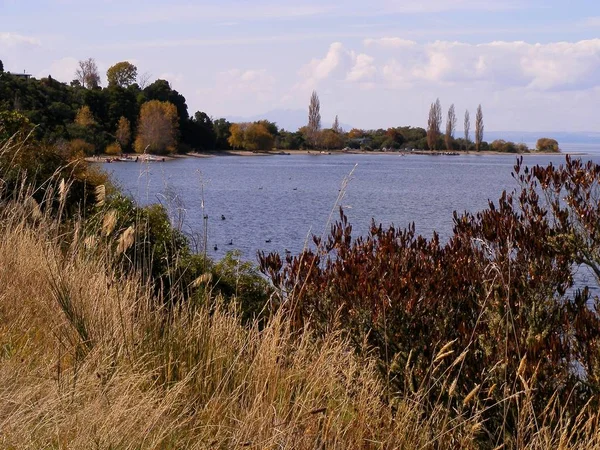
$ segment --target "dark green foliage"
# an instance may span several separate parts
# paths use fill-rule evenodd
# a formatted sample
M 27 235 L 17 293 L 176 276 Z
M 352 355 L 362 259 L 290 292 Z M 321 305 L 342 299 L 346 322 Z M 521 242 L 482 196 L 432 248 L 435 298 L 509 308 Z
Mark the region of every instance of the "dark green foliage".
M 215 135 L 216 144 L 216 149 L 227 150 L 231 148 L 228 142 L 228 140 L 231 135 L 230 131 L 231 123 L 223 118 L 221 118 L 213 121 L 213 127 Z
M 168 81 L 159 79 L 145 88 L 143 91 L 146 101 L 152 100 L 167 101 L 175 105 L 177 109 L 179 119 L 180 129 L 182 129 L 189 118 L 188 109 L 186 102 L 185 97 L 176 91 L 172 89 Z
M 307 148 L 306 141 L 304 135 L 300 132 L 289 132 L 285 130 L 281 130 L 276 140 L 275 148 L 279 148 L 285 150 L 302 149 Z
M 44 208 L 56 206 L 53 197 L 61 180 L 69 187 L 62 209 L 67 218 L 77 214 L 84 216 L 93 209 L 95 187 L 106 182 L 106 176 L 88 167 L 83 161 L 75 159 L 66 146 L 62 148 L 37 142 L 31 137 L 27 138 L 32 128 L 31 124 L 21 113 L 14 111 L 0 111 L 0 167 L 0 176 L 2 180 L 0 196 L 17 196 L 21 189 L 27 189 L 34 199 Z M 12 137 L 11 141 L 5 145 L 6 139 Z
M 318 329 L 326 330 L 338 322 L 361 350 L 365 338 L 378 352 L 383 373 L 396 390 L 405 390 L 430 380 L 432 363 L 442 345 L 452 341 L 458 352 L 441 367 L 450 371 L 459 370 L 450 364 L 462 349 L 468 351 L 460 365 L 460 380 L 454 395 L 457 406 L 475 385 L 480 385 L 482 391 L 496 391 L 488 395 L 487 430 L 500 429 L 505 420 L 509 430 L 518 413 L 517 404 L 501 402 L 521 382 L 519 376 L 526 378 L 535 392 L 535 407 L 541 412 L 553 395 L 569 410 L 575 411 L 600 392 L 600 341 L 599 300 L 590 306 L 589 291 L 573 291 L 573 269 L 582 265 L 589 266 L 596 275 L 591 285 L 596 288 L 600 279 L 600 209 L 597 200 L 600 190 L 600 165 L 567 159 L 566 166 L 523 168 L 520 161 L 515 167 L 515 177 L 522 187 L 512 194 L 504 193 L 499 201 L 478 214 L 455 215 L 454 235 L 443 245 L 435 234 L 430 240 L 414 234 L 414 226 L 404 230 L 373 225 L 368 236 L 354 240 L 343 212 L 325 242 L 315 238 L 318 251 L 308 250 L 297 257 L 259 254 L 261 269 L 280 290 L 282 303 L 293 315 L 297 327 L 309 322 Z M 452 403 L 444 387 L 431 388 L 431 400 L 441 397 Z
M 3 74 L 4 72 L 4 66 L 2 60 L 0 60 L 0 74 Z
M 255 319 L 265 319 L 268 312 L 267 305 L 270 294 L 270 289 L 268 283 L 260 274 L 254 265 L 248 262 L 242 261 L 237 253 L 233 252 L 229 252 L 222 260 L 215 264 L 212 270 L 214 285 L 214 290 L 227 298 L 235 299 L 239 306 L 243 320 L 249 322 Z
M 51 78 L 46 78 L 39 80 L 25 80 L 5 73 L 0 80 L 0 110 L 19 110 L 37 127 L 35 132 L 38 139 L 54 141 L 63 138 L 68 138 L 67 127 L 73 120 L 77 110 L 83 103 L 83 97 L 77 89 L 73 89 Z
M 203 112 L 196 112 L 192 118 L 186 122 L 181 130 L 182 140 L 188 145 L 197 150 L 214 150 L 216 145 L 216 137 L 213 122 L 207 114 Z
M 134 83 L 126 87 L 113 84 L 106 88 L 84 89 L 79 82 L 74 81 L 69 85 L 56 81 L 50 77 L 39 80 L 34 79 L 26 80 L 4 73 L 0 80 L 0 110 L 20 110 L 35 126 L 35 136 L 38 140 L 54 144 L 63 140 L 82 139 L 93 144 L 98 152 L 103 151 L 106 146 L 115 140 L 115 134 L 119 120 L 122 116 L 129 120 L 134 137 L 141 106 L 144 103 L 153 99 L 172 102 L 177 108 L 182 141 L 186 146 L 198 149 L 214 149 L 217 141 L 223 146 L 222 129 L 217 134 L 209 117 L 203 112 L 189 120 L 185 98 L 171 87 L 166 80 L 158 80 L 143 91 Z M 77 111 L 83 106 L 88 106 L 97 122 L 96 126 L 84 130 L 73 124 Z

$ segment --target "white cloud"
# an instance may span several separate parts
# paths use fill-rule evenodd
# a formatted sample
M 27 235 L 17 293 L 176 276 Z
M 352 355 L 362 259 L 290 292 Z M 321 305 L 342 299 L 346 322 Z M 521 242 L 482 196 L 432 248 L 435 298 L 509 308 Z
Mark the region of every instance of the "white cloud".
M 49 75 L 58 80 L 64 82 L 68 82 L 72 81 L 75 77 L 75 73 L 78 67 L 78 59 L 71 57 L 66 57 L 61 59 L 53 61 L 48 68 L 42 69 L 37 75 L 38 78 L 46 77 Z
M 564 42 L 544 44 L 531 44 L 523 42 L 493 42 L 481 44 L 442 41 L 420 44 L 398 38 L 368 39 L 362 43 L 369 49 L 369 54 L 356 52 L 346 48 L 340 43 L 333 43 L 323 59 L 314 59 L 301 69 L 302 87 L 313 87 L 329 79 L 342 80 L 353 82 L 373 81 L 395 88 L 405 88 L 412 85 L 429 84 L 433 86 L 481 84 L 490 85 L 500 88 L 521 87 L 543 91 L 585 89 L 600 85 L 600 39 L 572 42 Z
M 300 74 L 302 81 L 294 86 L 294 90 L 311 90 L 316 88 L 321 82 L 332 78 L 338 81 L 357 82 L 361 83 L 365 87 L 372 87 L 368 83 L 376 77 L 377 70 L 372 56 L 346 49 L 339 41 L 331 44 L 326 55 L 322 58 L 314 58 L 300 69 Z
M 40 40 L 36 38 L 31 36 L 27 36 L 15 33 L 7 32 L 0 32 L 0 48 L 4 49 L 9 48 L 13 48 L 23 46 L 40 46 L 41 44 Z
M 166 72 L 161 74 L 156 78 L 168 81 L 172 88 L 177 89 L 178 89 L 177 85 L 178 86 L 182 83 L 184 79 L 184 75 L 180 73 L 176 73 Z
M 222 115 L 231 114 L 233 110 L 237 116 L 255 113 L 255 108 L 260 104 L 264 104 L 271 108 L 277 103 L 277 92 L 276 79 L 266 69 L 241 69 L 237 68 L 218 73 L 212 86 L 195 90 L 200 102 L 213 104 L 216 108 L 212 113 Z
M 347 75 L 346 80 L 351 81 L 367 81 L 372 79 L 376 74 L 377 70 L 374 64 L 374 58 L 368 55 L 364 54 L 358 54 L 355 59 L 355 64 L 350 70 Z

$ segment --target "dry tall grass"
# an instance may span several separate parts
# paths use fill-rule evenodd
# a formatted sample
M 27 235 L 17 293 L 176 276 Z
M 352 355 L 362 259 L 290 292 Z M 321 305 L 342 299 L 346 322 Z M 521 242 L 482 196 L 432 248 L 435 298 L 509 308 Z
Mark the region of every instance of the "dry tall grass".
M 292 334 L 289 317 L 276 314 L 264 329 L 243 326 L 236 313 L 220 306 L 218 299 L 212 299 L 210 308 L 185 306 L 167 310 L 159 306 L 150 291 L 134 275 L 120 276 L 109 270 L 108 251 L 84 245 L 89 240 L 75 223 L 67 240 L 54 220 L 42 214 L 34 200 L 23 193 L 19 199 L 0 204 L 0 447 L 10 449 L 91 449 L 261 448 L 472 448 L 501 446 L 538 449 L 600 448 L 597 414 L 584 412 L 579 418 L 561 418 L 560 405 L 551 405 L 548 417 L 555 416 L 552 427 L 537 423 L 529 400 L 532 395 L 525 380 L 514 397 L 522 404 L 522 432 L 501 442 L 490 443 L 478 404 L 486 394 L 477 390 L 454 412 L 442 401 L 437 405 L 425 405 L 427 385 L 402 395 L 389 394 L 373 359 L 357 356 L 340 332 L 334 331 L 324 337 L 317 337 L 308 329 Z M 446 345 L 432 364 L 455 355 Z M 442 374 L 436 382 L 452 384 L 452 380 Z

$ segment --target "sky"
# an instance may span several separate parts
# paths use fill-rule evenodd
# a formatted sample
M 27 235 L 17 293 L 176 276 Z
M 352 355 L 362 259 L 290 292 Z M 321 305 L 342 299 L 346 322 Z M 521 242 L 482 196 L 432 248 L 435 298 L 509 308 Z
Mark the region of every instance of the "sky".
M 202 110 L 214 118 L 254 116 L 274 110 L 307 110 L 311 91 L 316 90 L 320 98 L 323 123 L 331 123 L 336 114 L 342 123 L 361 128 L 382 128 L 407 125 L 425 127 L 430 104 L 439 98 L 445 111 L 454 104 L 460 119 L 467 108 L 473 118 L 478 104 L 482 105 L 486 130 L 600 132 L 600 1 L 594 0 L 337 0 L 302 1 L 292 0 L 211 1 L 155 0 L 0 0 L 0 56 L 6 71 L 30 73 L 39 78 L 50 75 L 66 83 L 72 80 L 79 60 L 94 57 L 103 76 L 112 63 L 128 60 L 153 79 L 164 78 L 185 97 L 191 113 Z

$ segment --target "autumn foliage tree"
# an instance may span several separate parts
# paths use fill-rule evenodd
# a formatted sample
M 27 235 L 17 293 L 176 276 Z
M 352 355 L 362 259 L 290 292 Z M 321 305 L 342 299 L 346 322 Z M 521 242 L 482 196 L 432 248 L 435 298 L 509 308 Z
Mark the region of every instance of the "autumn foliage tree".
M 262 150 L 264 151 L 271 150 L 274 145 L 275 137 L 265 121 L 261 121 L 253 123 L 235 123 L 230 126 L 230 134 L 228 141 L 231 147 L 235 149 L 244 149 L 252 151 Z
M 143 104 L 141 108 L 138 124 L 137 136 L 135 142 L 135 151 L 138 153 L 150 153 L 163 154 L 174 153 L 177 147 L 178 135 L 178 121 L 177 108 L 172 103 L 153 100 Z
M 128 119 L 122 116 L 119 120 L 115 136 L 122 149 L 123 148 L 127 148 L 131 141 L 131 128 L 130 123 Z
M 231 125 L 229 131 L 229 136 L 227 140 L 230 146 L 234 149 L 239 149 L 244 148 L 245 144 L 245 131 L 249 125 L 248 123 L 235 123 Z
M 536 149 L 537 151 L 548 152 L 560 152 L 559 144 L 558 143 L 555 139 L 547 138 L 539 138 L 536 144 Z
M 253 123 L 246 129 L 245 136 L 245 148 L 252 151 L 261 150 L 267 151 L 268 150 L 272 150 L 274 143 L 274 136 L 263 123 Z

